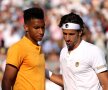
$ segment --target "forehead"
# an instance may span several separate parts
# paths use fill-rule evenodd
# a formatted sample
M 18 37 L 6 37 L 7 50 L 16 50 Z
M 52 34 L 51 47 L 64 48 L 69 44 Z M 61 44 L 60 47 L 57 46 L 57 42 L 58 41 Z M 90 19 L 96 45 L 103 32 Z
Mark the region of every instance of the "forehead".
M 44 19 L 31 19 L 29 23 L 31 25 L 45 25 Z
M 77 30 L 71 29 L 62 29 L 63 33 L 77 33 Z

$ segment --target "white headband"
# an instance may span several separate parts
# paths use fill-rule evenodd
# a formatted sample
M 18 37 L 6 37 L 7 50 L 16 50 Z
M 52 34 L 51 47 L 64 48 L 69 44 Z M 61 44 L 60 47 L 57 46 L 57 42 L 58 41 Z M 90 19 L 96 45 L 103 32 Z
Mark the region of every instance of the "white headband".
M 62 25 L 62 29 L 69 29 L 80 30 L 80 25 L 79 24 L 71 23 L 66 23 Z

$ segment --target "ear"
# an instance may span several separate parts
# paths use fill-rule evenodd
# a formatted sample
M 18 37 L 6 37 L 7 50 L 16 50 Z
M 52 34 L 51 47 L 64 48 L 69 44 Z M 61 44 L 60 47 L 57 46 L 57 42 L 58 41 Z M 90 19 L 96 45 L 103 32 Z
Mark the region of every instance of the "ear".
M 82 36 L 83 32 L 82 29 L 79 33 L 79 36 Z
M 25 23 L 24 26 L 23 26 L 25 31 L 28 32 L 28 27 Z

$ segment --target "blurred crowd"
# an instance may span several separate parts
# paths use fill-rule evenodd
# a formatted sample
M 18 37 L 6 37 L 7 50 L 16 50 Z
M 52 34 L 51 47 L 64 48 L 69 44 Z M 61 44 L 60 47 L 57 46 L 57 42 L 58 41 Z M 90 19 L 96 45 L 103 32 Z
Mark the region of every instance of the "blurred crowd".
M 96 45 L 100 47 L 104 52 L 106 56 L 106 60 L 108 61 L 108 0 L 0 0 L 0 82 L 2 79 L 2 77 L 4 70 L 6 58 L 7 50 L 10 46 L 20 40 L 24 34 L 23 21 L 23 13 L 22 11 L 27 8 L 34 6 L 40 6 L 44 9 L 45 13 L 45 18 L 46 28 L 44 38 L 41 42 L 38 43 L 42 44 L 43 52 L 45 53 L 46 63 L 46 68 L 50 69 L 51 71 L 55 73 L 59 73 L 59 54 L 61 50 L 65 45 L 65 43 L 63 39 L 62 32 L 60 28 L 58 26 L 60 19 L 60 17 L 70 12 L 74 12 L 79 14 L 83 19 L 85 24 L 84 34 L 83 35 L 83 39 Z M 62 89 L 58 86 L 53 86 L 56 87 L 51 89 L 53 90 L 60 90 Z M 46 87 L 47 85 L 46 90 L 49 90 L 49 88 L 47 84 Z M 50 84 L 53 85 L 55 84 Z

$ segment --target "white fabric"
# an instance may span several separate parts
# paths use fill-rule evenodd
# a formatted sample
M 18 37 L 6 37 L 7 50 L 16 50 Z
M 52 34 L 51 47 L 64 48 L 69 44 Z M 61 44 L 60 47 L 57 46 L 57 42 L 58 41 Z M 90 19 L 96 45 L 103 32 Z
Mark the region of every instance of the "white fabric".
M 62 29 L 71 29 L 80 30 L 80 25 L 79 24 L 71 23 L 65 23 L 64 25 L 63 23 Z
M 45 90 L 62 90 L 62 87 L 49 80 L 47 79 L 46 78 L 46 83 Z
M 49 77 L 53 76 L 52 75 L 52 72 L 50 70 L 49 72 Z
M 61 52 L 60 57 L 60 66 L 61 72 L 63 76 L 64 82 L 64 90 L 102 90 L 102 88 L 99 82 L 98 78 L 96 74 L 104 71 L 108 69 L 107 68 L 105 57 L 103 53 L 102 53 L 100 49 L 92 44 L 88 43 L 83 40 L 82 40 L 80 44 L 77 48 L 70 52 L 70 55 L 68 52 L 67 47 L 64 47 Z

